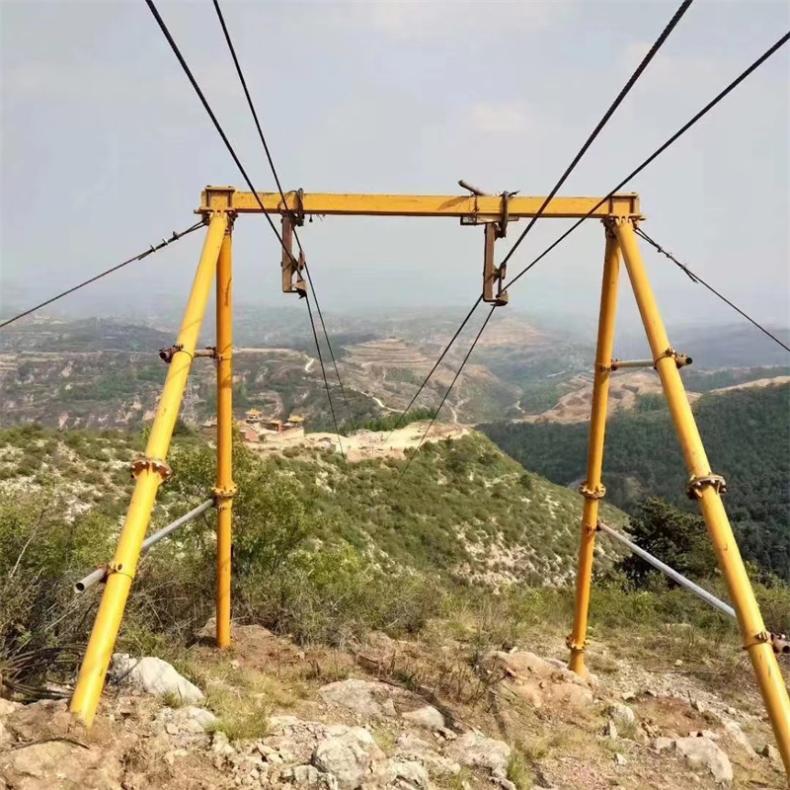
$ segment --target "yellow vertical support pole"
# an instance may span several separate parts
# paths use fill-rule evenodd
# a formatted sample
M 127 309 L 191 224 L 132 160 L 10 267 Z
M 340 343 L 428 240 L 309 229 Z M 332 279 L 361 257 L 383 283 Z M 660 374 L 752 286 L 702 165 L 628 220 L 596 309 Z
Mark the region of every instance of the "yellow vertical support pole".
M 745 649 L 748 651 L 784 764 L 786 772 L 790 777 L 790 699 L 733 533 L 720 496 L 723 480 L 712 473 L 679 373 L 674 350 L 670 345 L 644 265 L 630 218 L 619 218 L 616 224 L 616 232 L 671 415 L 691 478 L 689 491 L 698 501 L 721 569 L 725 577 L 731 599 L 737 614 Z
M 223 212 L 212 215 L 203 248 L 163 389 L 146 446 L 145 456 L 133 462 L 132 469 L 136 482 L 112 562 L 109 566 L 107 580 L 70 705 L 71 713 L 88 727 L 93 721 L 132 582 L 158 488 L 171 472 L 165 461 L 183 396 L 227 224 L 227 215 Z
M 576 587 L 573 629 L 567 640 L 570 651 L 569 667 L 579 675 L 586 675 L 584 652 L 588 619 L 595 540 L 598 518 L 599 501 L 606 492 L 601 482 L 609 387 L 613 351 L 620 265 L 619 247 L 612 228 L 607 224 L 605 254 L 600 305 L 588 449 L 586 481 L 580 489 L 584 497 Z
M 232 506 L 235 489 L 232 474 L 232 433 L 233 429 L 232 388 L 232 219 L 227 227 L 219 255 L 217 271 L 216 304 L 217 401 L 217 464 L 215 493 L 217 512 L 216 602 L 216 641 L 219 648 L 228 648 L 231 642 L 231 580 Z

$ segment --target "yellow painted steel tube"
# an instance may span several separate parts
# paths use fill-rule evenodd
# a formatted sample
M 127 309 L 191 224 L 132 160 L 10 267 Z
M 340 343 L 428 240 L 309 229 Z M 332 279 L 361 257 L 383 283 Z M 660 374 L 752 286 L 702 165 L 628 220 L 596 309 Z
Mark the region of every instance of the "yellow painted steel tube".
M 214 275 L 218 256 L 228 220 L 226 214 L 215 214 L 211 220 L 176 344 L 182 348 L 173 355 L 146 447 L 145 458 L 135 469 L 136 483 L 117 546 L 70 705 L 72 715 L 89 727 L 93 721 L 118 633 L 157 491 L 163 479 L 164 462 L 178 414 Z
M 619 247 L 612 231 L 607 227 L 598 330 L 587 463 L 587 477 L 583 490 L 587 492 L 583 508 L 576 588 L 573 630 L 568 640 L 570 651 L 569 668 L 582 676 L 586 675 L 584 656 L 584 646 L 587 629 L 595 539 L 598 517 L 599 499 L 594 496 L 603 493 L 601 482 L 609 387 L 614 340 L 620 261 Z
M 760 611 L 718 490 L 713 484 L 700 486 L 698 500 L 719 564 L 726 580 L 731 600 L 736 611 L 745 647 L 749 654 L 787 773 L 790 777 L 790 698 L 770 643 Z M 631 220 L 624 218 L 616 222 L 616 231 L 659 375 L 689 471 L 693 477 L 709 475 L 711 471 L 675 360 L 667 355 L 671 347 L 648 279 Z
M 217 389 L 217 470 L 215 491 L 217 506 L 216 607 L 216 641 L 219 648 L 228 648 L 231 642 L 231 580 L 232 506 L 235 489 L 232 476 L 232 433 L 233 429 L 232 392 L 232 248 L 231 228 L 229 225 L 220 250 L 217 271 L 216 308 Z

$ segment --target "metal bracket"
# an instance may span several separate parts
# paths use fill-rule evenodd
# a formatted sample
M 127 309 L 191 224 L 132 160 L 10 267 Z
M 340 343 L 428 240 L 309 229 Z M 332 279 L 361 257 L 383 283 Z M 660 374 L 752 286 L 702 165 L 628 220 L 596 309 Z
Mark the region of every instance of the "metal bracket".
M 606 487 L 602 484 L 597 485 L 595 488 L 591 488 L 586 481 L 579 487 L 579 491 L 585 499 L 595 500 L 599 500 L 605 497 L 606 493 Z
M 503 287 L 506 278 L 507 270 L 506 263 L 497 267 L 494 261 L 495 243 L 496 239 L 501 237 L 499 222 L 487 222 L 484 227 L 484 254 L 483 277 L 483 300 L 496 306 L 503 306 L 509 303 L 509 294 Z
M 306 297 L 307 286 L 302 276 L 305 262 L 303 253 L 300 249 L 298 260 L 294 255 L 293 248 L 294 225 L 299 224 L 298 217 L 282 214 L 282 256 L 281 260 L 282 278 L 282 292 L 287 293 L 297 293 L 300 299 Z M 301 221 L 304 222 L 304 213 L 302 209 Z
M 656 368 L 659 361 L 665 358 L 673 358 L 678 369 L 679 369 L 687 365 L 691 365 L 694 360 L 690 357 L 676 351 L 671 347 L 669 347 L 658 357 L 654 360 L 653 365 Z
M 489 216 L 481 217 L 478 212 L 477 198 L 486 195 L 484 191 L 461 179 L 459 185 L 470 192 L 474 197 L 474 212 L 471 216 L 461 217 L 461 225 L 484 224 L 483 283 L 483 301 L 498 306 L 508 305 L 509 295 L 503 286 L 506 280 L 507 272 L 506 263 L 496 267 L 494 258 L 495 250 L 495 241 L 500 238 L 505 238 L 510 220 L 509 205 L 510 199 L 519 193 L 516 191 L 503 191 L 500 195 L 501 200 L 499 217 Z
M 161 348 L 158 353 L 159 356 L 165 364 L 170 364 L 175 354 L 184 350 L 183 345 L 181 344 L 176 344 L 169 347 Z
M 133 460 L 130 465 L 132 477 L 136 479 L 141 472 L 148 470 L 156 472 L 161 476 L 163 482 L 167 481 L 172 475 L 172 469 L 164 460 L 146 457 L 138 457 Z
M 711 473 L 707 475 L 692 476 L 689 480 L 687 486 L 687 494 L 690 499 L 699 499 L 704 488 L 708 486 L 713 486 L 717 493 L 721 495 L 727 492 L 727 484 L 725 478 L 721 475 Z

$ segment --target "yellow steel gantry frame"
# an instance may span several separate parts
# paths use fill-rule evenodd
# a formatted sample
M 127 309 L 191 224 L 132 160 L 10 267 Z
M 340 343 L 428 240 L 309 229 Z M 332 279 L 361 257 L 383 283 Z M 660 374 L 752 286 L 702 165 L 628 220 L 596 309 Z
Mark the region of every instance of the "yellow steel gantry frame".
M 232 286 L 231 233 L 237 215 L 263 212 L 280 215 L 285 223 L 299 224 L 308 215 L 435 217 L 459 218 L 463 224 L 486 224 L 537 216 L 545 198 L 531 196 L 336 194 L 289 192 L 284 202 L 279 193 L 250 193 L 227 187 L 206 187 L 198 209 L 209 228 L 144 456 L 132 464 L 136 482 L 71 702 L 72 714 L 88 726 L 93 721 L 158 489 L 171 473 L 165 460 L 190 369 L 212 279 L 216 279 L 217 457 L 215 496 L 217 510 L 216 637 L 219 648 L 231 645 L 231 529 L 234 486 L 232 474 Z M 671 347 L 633 231 L 641 216 L 637 194 L 617 194 L 602 202 L 596 197 L 554 197 L 540 214 L 546 218 L 596 217 L 603 221 L 606 239 L 595 366 L 586 479 L 580 490 L 584 497 L 573 628 L 568 638 L 571 670 L 586 675 L 584 658 L 599 502 L 605 494 L 602 476 L 609 382 L 613 367 L 614 333 L 620 263 L 623 258 L 690 476 L 689 495 L 698 501 L 737 615 L 744 647 L 748 651 L 786 769 L 790 776 L 790 700 L 721 498 L 725 480 L 711 471 L 678 369 L 686 359 Z

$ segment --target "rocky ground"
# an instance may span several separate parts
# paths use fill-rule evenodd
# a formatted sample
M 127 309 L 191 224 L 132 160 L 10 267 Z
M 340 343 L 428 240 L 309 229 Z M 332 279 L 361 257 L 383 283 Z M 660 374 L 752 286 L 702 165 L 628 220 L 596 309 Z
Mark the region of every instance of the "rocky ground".
M 208 644 L 209 624 L 201 639 L 174 661 L 184 675 L 160 658 L 117 655 L 97 720 L 90 732 L 72 722 L 62 701 L 44 701 L 26 705 L 0 699 L 0 789 L 91 788 L 229 788 L 238 787 L 370 789 L 481 788 L 575 788 L 784 787 L 783 772 L 758 700 L 748 692 L 725 700 L 682 673 L 650 673 L 628 662 L 616 662 L 596 645 L 598 675 L 587 682 L 568 672 L 559 658 L 540 656 L 522 646 L 482 654 L 472 665 L 451 640 L 439 643 L 395 641 L 377 634 L 348 650 L 303 649 L 256 626 L 236 627 L 233 651 L 220 655 Z M 549 653 L 563 655 L 559 643 Z

